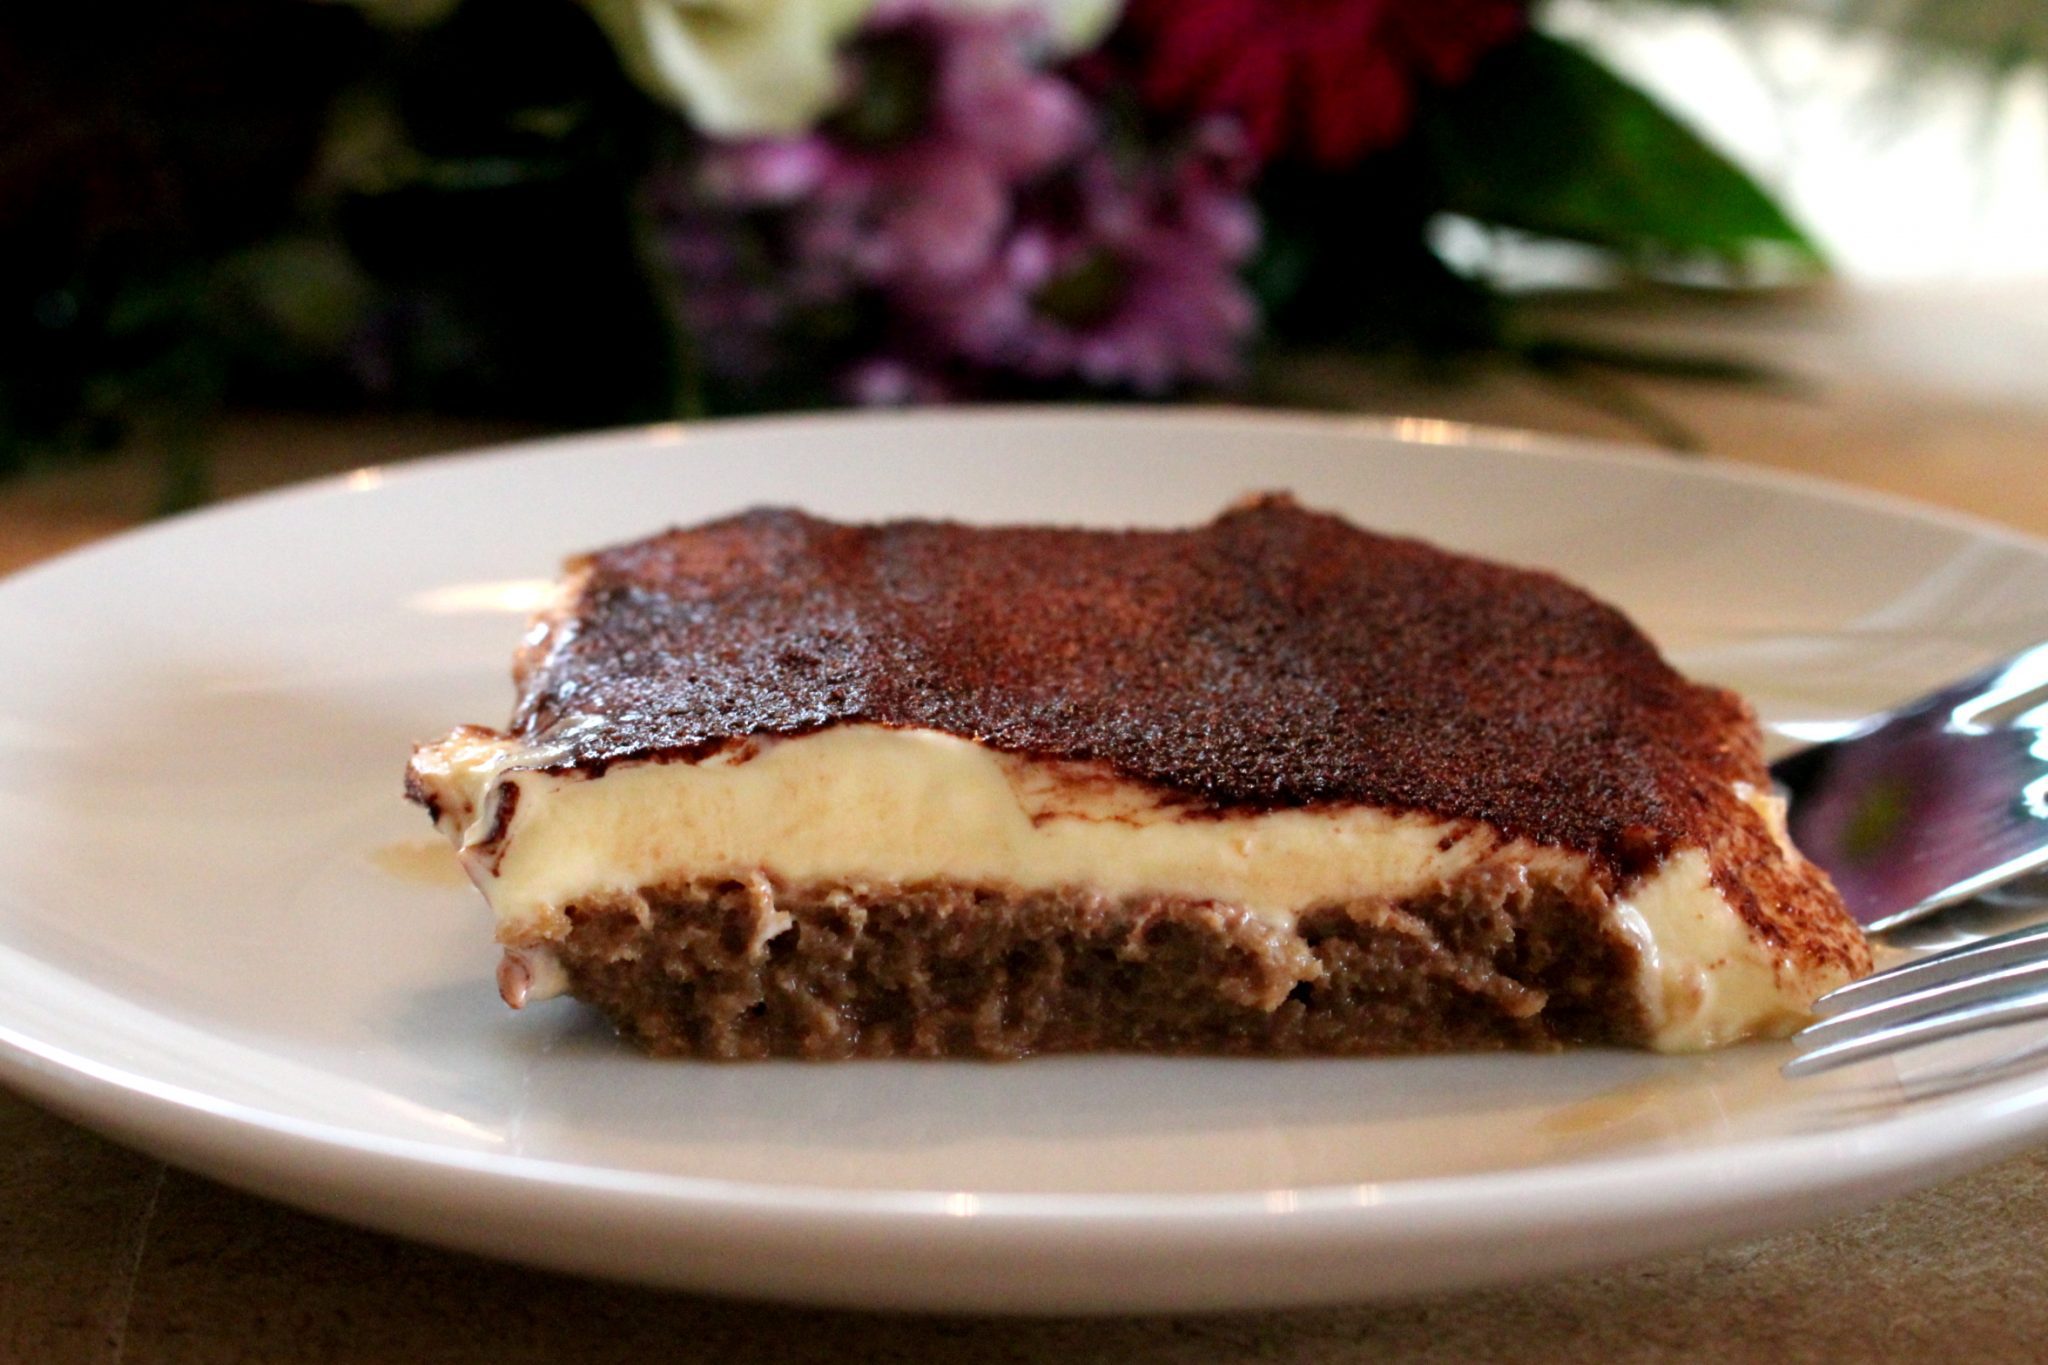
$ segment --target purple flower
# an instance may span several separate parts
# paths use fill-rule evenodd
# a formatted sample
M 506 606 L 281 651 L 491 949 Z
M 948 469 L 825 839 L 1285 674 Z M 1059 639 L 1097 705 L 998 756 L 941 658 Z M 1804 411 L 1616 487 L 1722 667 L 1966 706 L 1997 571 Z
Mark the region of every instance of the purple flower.
M 1205 128 L 1196 146 L 1163 165 L 1128 168 L 1106 151 L 1095 151 L 1028 198 L 999 249 L 965 288 L 951 282 L 906 290 L 898 306 L 923 326 L 930 350 L 1036 379 L 1078 378 L 1092 385 L 1157 394 L 1183 382 L 1228 383 L 1239 374 L 1241 348 L 1257 323 L 1257 309 L 1238 272 L 1258 241 L 1258 225 L 1243 189 L 1248 167 L 1231 126 Z
M 1042 18 L 1028 9 L 990 17 L 956 13 L 913 0 L 888 0 L 847 48 L 845 96 L 830 116 L 806 135 L 707 144 L 689 166 L 657 179 L 649 195 L 665 257 L 679 284 L 679 313 L 709 370 L 744 380 L 803 363 L 790 349 L 797 334 L 827 333 L 836 338 L 838 389 L 855 402 L 934 402 L 1003 380 L 1084 382 L 1157 394 L 1182 383 L 1231 381 L 1257 313 L 1237 274 L 1259 235 L 1246 192 L 1251 163 L 1232 124 L 1211 125 L 1170 155 L 1109 147 L 1103 122 L 1070 81 L 1037 65 L 1046 55 Z
M 699 201 L 680 177 L 668 176 L 651 181 L 645 196 L 655 224 L 660 263 L 676 286 L 671 301 L 679 326 L 688 334 L 698 362 L 707 372 L 730 380 L 757 381 L 772 373 L 778 362 L 777 334 L 790 317 L 794 299 L 787 287 L 776 287 L 766 244 L 741 216 L 720 211 Z
M 901 406 L 947 402 L 956 395 L 940 376 L 892 354 L 872 357 L 853 366 L 844 375 L 840 386 L 844 396 L 852 402 L 866 406 Z
M 811 134 L 715 146 L 703 159 L 702 186 L 709 199 L 734 208 L 787 208 L 798 257 L 839 267 L 851 281 L 872 285 L 912 277 L 954 278 L 981 267 L 1007 223 L 1013 190 L 1080 151 L 1092 129 L 1089 111 L 1074 87 L 1031 64 L 1043 41 L 1041 22 L 1028 9 L 992 17 L 951 15 L 913 3 L 890 3 L 879 9 L 847 54 L 849 94 L 839 110 Z

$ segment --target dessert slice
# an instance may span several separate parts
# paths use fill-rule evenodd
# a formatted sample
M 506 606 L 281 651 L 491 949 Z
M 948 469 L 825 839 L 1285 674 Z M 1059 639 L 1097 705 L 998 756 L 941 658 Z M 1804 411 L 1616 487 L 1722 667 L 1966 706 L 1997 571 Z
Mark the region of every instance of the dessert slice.
M 1685 681 L 1621 614 L 1560 580 L 1366 532 L 1269 495 L 1193 530 L 1119 532 L 907 522 L 844 526 L 787 510 L 757 511 L 580 557 L 515 660 L 518 706 L 507 731 L 465 727 L 414 752 L 406 787 L 452 841 L 497 918 L 503 997 L 515 1007 L 565 990 L 595 1005 L 652 1052 L 705 1056 L 1012 1055 L 1058 1050 L 1366 1053 L 1605 1042 L 1688 1051 L 1791 1030 L 1816 994 L 1868 970 L 1869 950 L 1826 878 L 1787 843 L 1749 710 L 1733 694 Z

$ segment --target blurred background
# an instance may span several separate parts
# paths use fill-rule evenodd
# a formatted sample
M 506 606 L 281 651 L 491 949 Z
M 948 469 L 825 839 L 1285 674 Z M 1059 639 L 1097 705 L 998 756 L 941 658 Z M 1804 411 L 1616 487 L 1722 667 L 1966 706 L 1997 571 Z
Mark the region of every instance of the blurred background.
M 187 0 L 173 5 L 79 0 L 0 12 L 0 567 L 16 565 L 149 514 L 288 479 L 461 444 L 593 426 L 764 411 L 941 402 L 1208 401 L 1414 414 L 1611 437 L 1828 473 L 2048 529 L 2048 496 L 2023 477 L 2048 431 L 2048 10 L 2040 0 Z

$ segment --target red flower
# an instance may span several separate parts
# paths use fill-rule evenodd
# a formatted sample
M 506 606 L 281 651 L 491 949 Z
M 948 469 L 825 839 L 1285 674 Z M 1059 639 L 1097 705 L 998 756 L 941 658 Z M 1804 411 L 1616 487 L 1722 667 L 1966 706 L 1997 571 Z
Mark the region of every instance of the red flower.
M 1399 141 L 1409 128 L 1419 83 L 1453 84 L 1468 76 L 1480 57 L 1524 29 L 1527 0 L 1130 0 L 1123 21 L 1123 46 L 1135 62 L 1138 93 L 1154 109 L 1180 116 L 1222 112 L 1238 115 L 1261 156 L 1291 154 L 1328 166 L 1344 165 Z

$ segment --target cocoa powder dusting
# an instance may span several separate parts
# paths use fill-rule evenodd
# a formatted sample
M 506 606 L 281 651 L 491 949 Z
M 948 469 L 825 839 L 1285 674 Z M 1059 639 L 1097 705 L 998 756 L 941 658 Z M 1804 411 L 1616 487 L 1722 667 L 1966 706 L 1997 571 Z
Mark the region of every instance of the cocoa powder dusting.
M 1488 823 L 1510 834 L 1581 850 L 1625 878 L 1729 820 L 1730 783 L 1765 780 L 1752 722 L 1738 698 L 1682 679 L 1620 613 L 1550 574 L 1518 570 L 1376 534 L 1273 495 L 1236 507 L 1204 527 L 1168 531 L 984 528 L 921 520 L 852 526 L 770 508 L 608 549 L 573 562 L 582 579 L 542 658 L 523 660 L 516 732 L 531 737 L 566 719 L 588 717 L 557 766 L 595 772 L 626 758 L 696 759 L 744 738 L 799 735 L 843 722 L 933 728 L 1027 756 L 1099 765 L 1215 812 L 1358 802 Z

